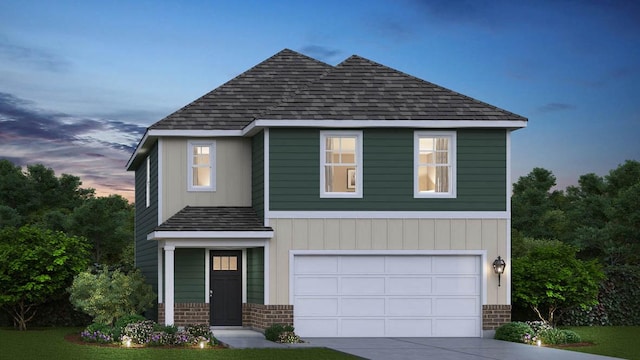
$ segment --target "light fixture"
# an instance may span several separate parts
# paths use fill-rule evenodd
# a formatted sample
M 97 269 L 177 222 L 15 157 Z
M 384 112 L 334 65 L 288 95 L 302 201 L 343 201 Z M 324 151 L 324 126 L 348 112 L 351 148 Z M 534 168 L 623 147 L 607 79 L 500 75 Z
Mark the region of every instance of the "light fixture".
M 500 278 L 502 273 L 504 273 L 505 268 L 506 264 L 504 260 L 499 256 L 494 260 L 493 265 L 494 272 L 498 275 L 498 286 L 500 286 Z
M 204 341 L 200 341 L 199 343 L 199 347 L 202 349 L 204 349 L 205 345 L 205 342 Z

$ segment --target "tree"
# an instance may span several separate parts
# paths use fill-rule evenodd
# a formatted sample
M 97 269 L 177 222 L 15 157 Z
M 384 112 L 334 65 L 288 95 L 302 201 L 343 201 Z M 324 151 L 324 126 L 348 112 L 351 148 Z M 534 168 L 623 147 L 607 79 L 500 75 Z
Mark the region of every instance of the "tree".
M 596 260 L 588 261 L 581 260 L 576 258 L 576 248 L 559 241 L 545 240 L 526 239 L 518 239 L 524 243 L 513 246 L 523 254 L 513 258 L 512 271 L 512 296 L 514 301 L 532 309 L 541 320 L 554 324 L 556 312 L 578 307 L 585 309 L 597 304 L 597 299 L 600 283 L 603 279 L 604 275 Z
M 155 296 L 150 285 L 146 284 L 140 271 L 136 270 L 127 274 L 119 270 L 110 271 L 107 266 L 103 266 L 95 273 L 87 271 L 78 274 L 69 289 L 71 303 L 77 308 L 94 318 L 94 322 L 113 325 L 117 319 L 126 316 L 140 314 L 147 309 L 153 306 Z
M 20 330 L 26 330 L 27 324 L 35 315 L 37 306 L 54 297 L 60 296 L 69 285 L 75 275 L 86 268 L 88 261 L 88 254 L 86 240 L 80 237 L 68 236 L 61 232 L 55 232 L 32 226 L 25 226 L 20 228 L 7 227 L 0 230 L 0 305 L 8 310 Z
M 92 244 L 92 259 L 94 263 L 107 264 L 123 264 L 122 252 L 133 240 L 133 220 L 134 208 L 126 199 L 118 195 L 111 195 L 106 197 L 91 198 L 75 209 L 71 218 L 70 233 L 83 236 L 90 240 Z

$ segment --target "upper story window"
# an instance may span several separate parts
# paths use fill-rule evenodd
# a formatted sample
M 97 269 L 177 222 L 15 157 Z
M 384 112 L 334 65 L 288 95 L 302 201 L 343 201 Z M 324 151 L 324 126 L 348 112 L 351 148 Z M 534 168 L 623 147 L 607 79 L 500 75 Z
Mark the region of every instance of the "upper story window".
M 216 187 L 215 178 L 215 153 L 216 155 L 215 141 L 188 141 L 188 191 L 215 191 Z
M 419 131 L 414 134 L 414 197 L 455 197 L 456 181 L 456 136 L 455 132 L 439 132 Z
M 362 131 L 321 131 L 320 134 L 320 168 L 320 187 L 320 197 L 354 197 L 358 198 L 362 197 Z

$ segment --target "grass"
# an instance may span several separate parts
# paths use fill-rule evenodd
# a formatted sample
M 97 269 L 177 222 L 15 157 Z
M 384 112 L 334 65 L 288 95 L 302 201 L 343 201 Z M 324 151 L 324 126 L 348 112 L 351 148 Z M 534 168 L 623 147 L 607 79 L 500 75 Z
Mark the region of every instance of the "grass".
M 3 359 L 45 359 L 49 360 L 62 359 L 68 360 L 93 359 L 99 360 L 104 359 L 144 359 L 173 360 L 177 358 L 186 360 L 195 359 L 276 359 L 280 360 L 295 359 L 354 359 L 355 357 L 332 350 L 321 348 L 287 349 L 221 349 L 217 350 L 185 349 L 140 348 L 136 349 L 102 347 L 74 344 L 66 341 L 63 336 L 75 332 L 81 332 L 81 328 L 45 328 L 47 329 L 31 330 L 21 332 L 10 329 L 0 329 L 0 347 Z
M 594 344 L 593 346 L 567 347 L 565 349 L 574 351 L 623 358 L 631 360 L 640 360 L 640 330 L 640 326 L 613 326 L 597 327 L 569 327 L 568 329 L 572 330 L 579 334 L 584 342 L 590 342 Z

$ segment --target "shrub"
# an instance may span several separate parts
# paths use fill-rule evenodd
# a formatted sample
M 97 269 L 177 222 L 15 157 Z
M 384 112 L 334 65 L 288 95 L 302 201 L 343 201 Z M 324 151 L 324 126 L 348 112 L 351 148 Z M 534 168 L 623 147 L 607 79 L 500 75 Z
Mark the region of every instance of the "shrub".
M 563 344 L 567 343 L 566 335 L 562 330 L 553 328 L 555 329 L 550 329 L 541 331 L 538 335 L 543 344 L 547 344 L 554 345 Z
M 120 339 L 124 328 L 125 327 L 130 324 L 143 321 L 147 319 L 141 315 L 128 315 L 117 319 L 113 328 L 113 335 L 114 339 Z
M 185 331 L 191 335 L 195 337 L 203 337 L 208 339 L 212 337 L 210 326 L 206 324 L 198 324 L 196 325 L 188 325 L 185 327 Z
M 564 334 L 566 341 L 566 343 L 578 343 L 582 341 L 580 335 L 573 331 L 564 329 L 562 330 L 561 330 Z
M 110 343 L 114 341 L 113 330 L 111 326 L 105 324 L 99 323 L 91 323 L 85 330 L 81 332 L 81 337 L 83 341 L 91 342 L 104 343 Z
M 501 326 L 496 330 L 494 338 L 498 340 L 502 340 L 506 341 L 522 343 L 527 335 L 531 336 L 534 332 L 532 328 L 527 324 L 523 322 L 511 322 Z
M 126 338 L 131 339 L 132 342 L 136 344 L 143 344 L 143 345 L 148 343 L 154 330 L 154 322 L 150 320 L 146 320 L 140 322 L 132 323 L 125 326 L 122 331 L 122 338 Z
M 71 303 L 76 307 L 94 318 L 94 321 L 113 325 L 115 320 L 125 316 L 138 314 L 151 307 L 155 296 L 150 286 L 144 282 L 144 278 L 139 270 L 126 274 L 118 270 L 110 271 L 106 266 L 99 269 L 96 274 L 89 272 L 83 272 L 77 275 L 69 289 Z
M 279 341 L 280 335 L 284 332 L 294 332 L 294 328 L 292 325 L 274 324 L 270 326 L 265 330 L 265 338 L 270 341 L 277 342 Z
M 286 331 L 284 332 L 283 332 L 279 335 L 278 342 L 283 343 L 298 343 L 302 342 L 302 341 L 298 335 L 297 335 L 293 332 Z

